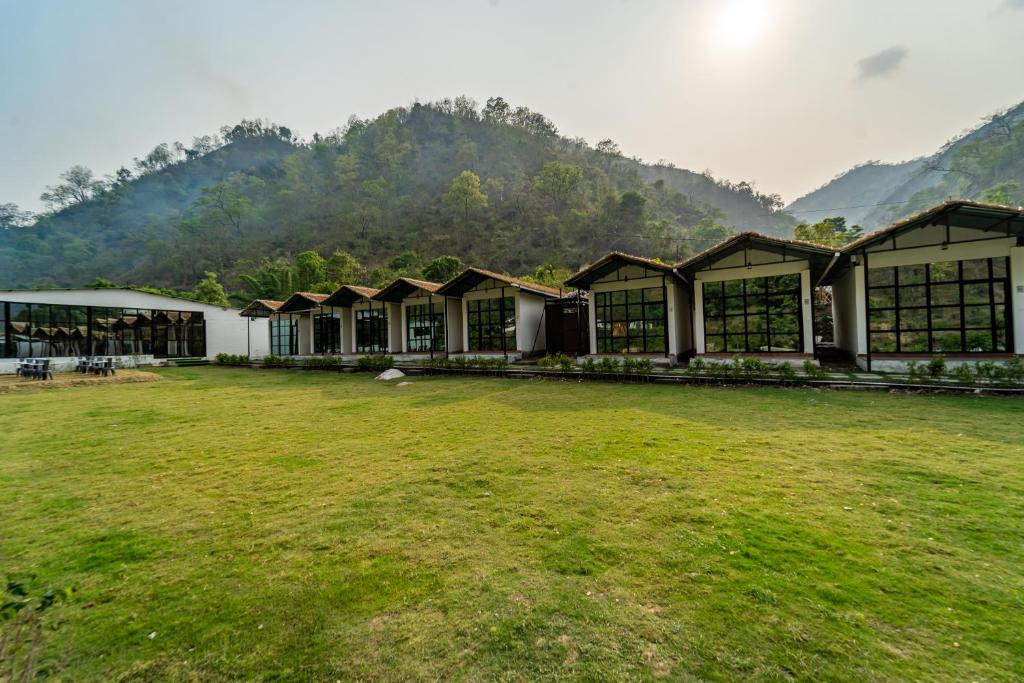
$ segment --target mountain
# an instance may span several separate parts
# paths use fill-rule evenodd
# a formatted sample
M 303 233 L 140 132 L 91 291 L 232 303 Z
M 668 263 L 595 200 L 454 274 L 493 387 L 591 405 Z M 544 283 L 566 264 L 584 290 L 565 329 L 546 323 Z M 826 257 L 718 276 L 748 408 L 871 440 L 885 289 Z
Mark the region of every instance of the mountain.
M 469 262 L 517 274 L 533 272 L 539 265 L 573 268 L 613 248 L 674 260 L 721 239 L 732 230 L 760 230 L 788 236 L 794 224 L 776 195 L 762 194 L 746 183 L 733 183 L 666 165 L 652 165 L 623 156 L 609 139 L 592 147 L 582 140 L 564 137 L 545 116 L 492 97 L 483 108 L 463 97 L 392 109 L 371 120 L 351 119 L 344 127 L 302 142 L 285 127 L 247 120 L 192 148 L 162 146 L 104 183 L 80 182 L 77 188 L 58 187 L 52 194 L 67 204 L 26 227 L 0 230 L 0 287 L 77 286 L 100 277 L 123 283 L 176 288 L 190 287 L 208 271 L 217 272 L 230 289 L 240 290 L 245 276 L 274 258 L 291 262 L 300 251 L 315 250 L 325 255 L 343 249 L 372 269 L 411 252 L 420 262 L 448 253 Z
M 794 201 L 785 209 L 801 221 L 816 222 L 827 216 L 843 215 L 849 224 L 858 224 L 867 230 L 877 228 L 951 198 L 972 199 L 1010 204 L 1024 204 L 1024 102 L 1012 108 L 987 118 L 984 124 L 964 135 L 954 139 L 931 156 L 898 163 L 870 162 L 853 168 L 816 190 Z

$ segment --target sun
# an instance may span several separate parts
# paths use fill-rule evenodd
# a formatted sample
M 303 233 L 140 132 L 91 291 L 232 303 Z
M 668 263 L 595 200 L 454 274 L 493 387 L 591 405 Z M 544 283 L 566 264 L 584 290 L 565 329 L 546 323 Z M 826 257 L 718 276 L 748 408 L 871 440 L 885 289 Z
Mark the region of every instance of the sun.
M 769 30 L 775 19 L 775 13 L 770 0 L 720 0 L 716 5 L 711 24 L 711 38 L 713 45 L 723 51 L 732 52 L 744 51 L 756 45 Z

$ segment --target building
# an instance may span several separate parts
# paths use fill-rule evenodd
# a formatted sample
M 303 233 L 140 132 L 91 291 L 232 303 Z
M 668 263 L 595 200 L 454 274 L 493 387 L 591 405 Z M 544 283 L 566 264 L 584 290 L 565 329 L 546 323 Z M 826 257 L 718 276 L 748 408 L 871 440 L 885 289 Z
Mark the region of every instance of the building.
M 589 302 L 589 354 L 630 355 L 639 354 L 668 359 L 671 363 L 694 352 L 689 300 L 691 290 L 672 266 L 653 260 L 618 252 L 613 252 L 581 270 L 566 282 L 567 286 L 588 292 Z
M 285 302 L 268 299 L 256 299 L 238 313 L 241 317 L 247 317 L 250 321 L 265 320 L 259 327 L 260 332 L 259 336 L 261 343 L 256 346 L 260 352 L 252 354 L 252 333 L 250 328 L 247 336 L 250 350 L 249 357 L 254 358 L 261 357 L 271 350 L 274 342 L 275 332 L 274 326 L 277 321 L 276 313 Z
M 1024 210 L 966 201 L 950 201 L 860 238 L 843 249 L 850 267 L 834 280 L 833 291 L 836 346 L 867 370 L 905 371 L 908 361 L 943 353 L 952 363 L 1003 359 L 1024 353 Z
M 692 289 L 693 326 L 696 356 L 708 356 L 741 354 L 769 358 L 813 358 L 815 354 L 813 292 L 835 273 L 841 259 L 839 251 L 811 243 L 777 238 L 748 232 L 735 235 L 677 265 L 675 270 L 689 282 Z
M 560 290 L 477 268 L 468 268 L 436 290 L 438 295 L 461 300 L 461 348 L 464 353 L 479 355 L 499 354 L 509 358 L 523 358 L 543 353 L 545 349 L 544 305 L 546 300 L 561 296 Z
M 98 355 L 118 357 L 122 365 L 158 364 L 169 358 L 192 357 L 212 358 L 219 353 L 240 354 L 265 352 L 264 334 L 257 334 L 255 349 L 250 341 L 249 329 L 263 327 L 266 322 L 240 318 L 238 310 L 183 298 L 150 293 L 126 288 L 23 290 L 0 290 L 0 373 L 14 372 L 17 358 L 36 357 L 54 358 L 54 367 L 62 371 L 74 366 L 77 356 Z
M 404 277 L 400 277 L 373 295 L 372 300 L 396 306 L 389 317 L 389 339 L 398 340 L 397 345 L 392 344 L 391 348 L 395 353 L 410 354 L 433 357 L 437 354 L 446 355 L 451 352 L 458 352 L 462 350 L 461 301 L 457 298 L 438 294 L 441 284 Z
M 275 355 L 288 356 L 309 356 L 315 353 L 340 353 L 341 336 L 340 321 L 340 313 L 334 311 L 332 307 L 323 305 L 329 295 L 309 292 L 296 292 L 282 303 L 270 320 L 271 353 Z
M 376 302 L 373 298 L 380 290 L 373 288 L 350 285 L 342 285 L 322 302 L 336 311 L 341 311 L 341 316 L 342 354 L 367 354 L 386 353 L 390 350 L 392 341 L 388 319 L 394 315 L 392 306 L 385 302 Z

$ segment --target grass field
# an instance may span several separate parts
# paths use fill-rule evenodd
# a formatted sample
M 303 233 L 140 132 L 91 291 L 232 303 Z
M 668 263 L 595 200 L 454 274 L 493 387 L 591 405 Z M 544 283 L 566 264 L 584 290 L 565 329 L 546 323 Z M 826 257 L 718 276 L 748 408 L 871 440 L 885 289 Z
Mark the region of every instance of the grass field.
M 64 680 L 278 680 L 423 679 L 528 680 L 540 678 L 719 680 L 1020 680 L 1024 667 L 1024 400 L 1003 398 L 765 389 L 723 389 L 486 379 L 413 378 L 407 387 L 375 382 L 368 376 L 210 368 L 163 370 L 161 382 L 0 394 L 0 571 L 10 576 L 35 575 L 33 587 L 74 586 L 74 600 L 49 612 L 40 673 Z

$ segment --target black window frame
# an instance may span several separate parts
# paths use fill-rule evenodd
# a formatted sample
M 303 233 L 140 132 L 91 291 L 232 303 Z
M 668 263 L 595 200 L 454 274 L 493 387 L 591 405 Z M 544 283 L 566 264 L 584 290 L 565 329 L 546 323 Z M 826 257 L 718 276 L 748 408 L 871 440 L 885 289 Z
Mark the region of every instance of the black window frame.
M 271 319 L 270 333 L 271 337 L 271 355 L 280 356 L 293 356 L 298 354 L 298 321 L 290 316 L 288 317 L 280 317 Z
M 652 287 L 638 287 L 600 292 L 594 292 L 594 310 L 596 337 L 596 348 L 598 353 L 630 354 L 635 353 L 663 353 L 667 352 L 668 307 L 663 286 L 659 285 Z M 660 316 L 655 312 L 660 307 Z M 615 334 L 618 330 L 625 334 Z
M 341 314 L 334 312 L 321 312 L 313 315 L 313 352 L 319 354 L 340 354 L 342 350 L 342 333 Z
M 405 304 L 406 324 L 406 343 L 408 352 L 418 352 L 443 351 L 445 347 L 445 338 L 444 306 L 443 302 Z
M 803 275 L 799 272 L 773 275 L 702 282 L 703 325 L 705 353 L 742 353 L 751 354 L 774 353 L 805 353 L 802 285 Z M 775 319 L 795 317 L 795 329 L 773 329 L 771 297 L 791 297 L 795 302 L 795 309 L 776 314 Z M 730 300 L 742 300 L 742 312 L 730 312 L 729 305 Z M 752 329 L 751 318 L 764 318 L 764 330 Z M 773 337 L 777 340 L 784 337 L 795 339 L 796 345 L 773 344 Z M 764 348 L 752 348 L 751 338 L 764 338 Z M 774 284 L 783 278 L 791 278 L 794 284 L 790 286 L 778 286 Z M 709 321 L 720 323 L 721 332 L 709 332 Z M 709 314 L 710 305 L 716 298 L 719 302 L 716 315 Z M 742 319 L 742 332 L 731 331 L 730 323 L 735 324 Z M 762 299 L 763 312 L 752 309 L 758 299 Z M 728 293 L 727 287 L 740 287 L 740 294 Z M 739 338 L 743 340 L 742 348 L 730 342 Z M 759 288 L 754 288 L 754 283 L 761 283 Z
M 985 257 L 975 259 L 961 259 L 868 268 L 866 276 L 866 312 L 868 349 L 871 354 L 1001 354 L 1013 352 L 1012 288 L 1009 257 Z M 987 308 L 988 325 L 969 325 L 968 318 L 970 313 Z M 974 264 L 985 261 L 986 276 L 965 276 L 965 264 Z M 965 292 L 969 289 L 988 293 L 983 303 L 968 303 Z M 983 338 L 988 331 L 988 348 L 969 350 L 969 339 Z M 877 297 L 887 297 L 886 291 L 891 291 L 892 305 L 872 305 Z M 951 279 L 935 271 L 948 271 L 949 265 L 955 265 L 955 278 Z M 997 312 L 1001 307 L 1003 315 L 1003 326 L 999 328 Z M 923 279 L 914 278 L 913 271 L 923 268 Z M 880 327 L 888 317 L 892 321 L 891 328 Z M 926 344 L 913 343 L 922 333 Z M 944 297 L 956 291 L 956 302 Z M 959 338 L 959 343 L 955 347 L 945 342 Z M 917 323 L 904 324 L 906 320 L 924 321 L 924 325 Z M 999 261 L 1002 265 L 1002 275 L 996 274 Z M 875 343 L 886 337 L 891 343 Z M 943 321 L 956 318 L 956 325 Z
M 388 353 L 389 347 L 388 312 L 386 307 L 376 307 L 372 307 L 355 309 L 355 315 L 356 353 Z
M 466 323 L 468 334 L 468 351 L 477 353 L 498 352 L 506 353 L 517 349 L 516 335 L 517 329 L 514 296 L 499 296 L 470 299 L 466 301 L 467 310 Z

